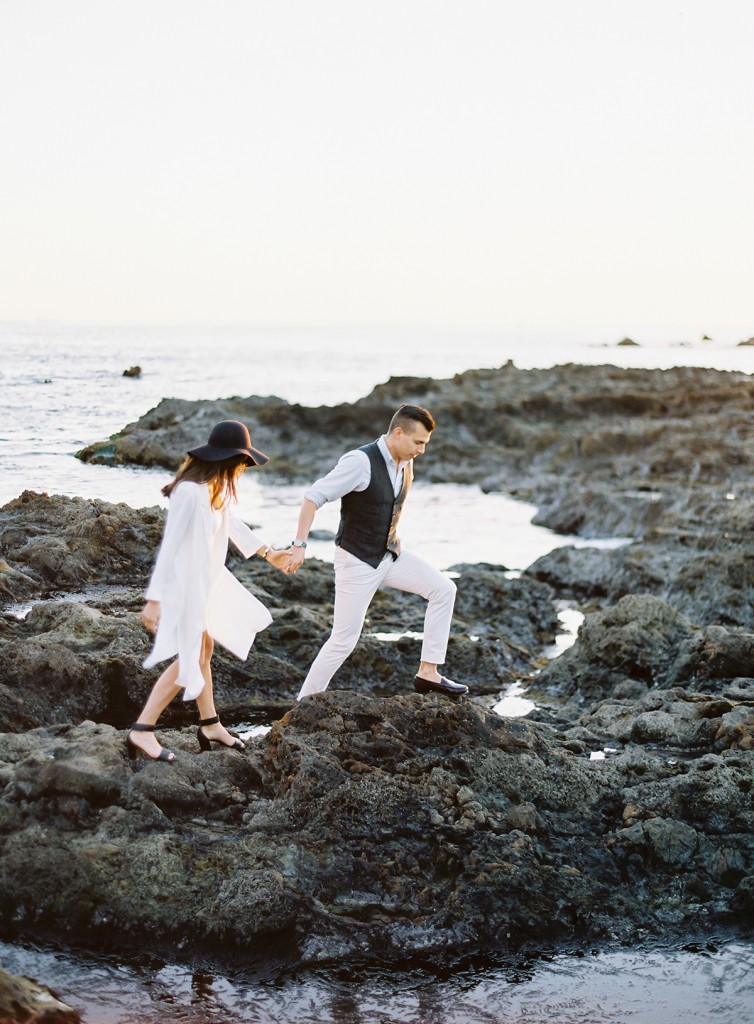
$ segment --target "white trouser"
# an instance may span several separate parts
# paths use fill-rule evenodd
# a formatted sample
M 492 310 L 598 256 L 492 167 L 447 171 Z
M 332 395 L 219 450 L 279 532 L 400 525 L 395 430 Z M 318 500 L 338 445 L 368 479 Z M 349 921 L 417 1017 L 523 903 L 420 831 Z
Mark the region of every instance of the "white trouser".
M 333 630 L 314 661 L 298 695 L 298 699 L 325 690 L 334 674 L 354 649 L 360 636 L 368 607 L 376 591 L 381 587 L 390 587 L 420 595 L 428 601 L 425 617 L 421 661 L 440 665 L 445 661 L 448 638 L 455 599 L 456 587 L 452 581 L 419 557 L 404 551 L 395 559 L 388 553 L 376 569 L 337 546 L 334 560 L 335 576 L 335 593 Z

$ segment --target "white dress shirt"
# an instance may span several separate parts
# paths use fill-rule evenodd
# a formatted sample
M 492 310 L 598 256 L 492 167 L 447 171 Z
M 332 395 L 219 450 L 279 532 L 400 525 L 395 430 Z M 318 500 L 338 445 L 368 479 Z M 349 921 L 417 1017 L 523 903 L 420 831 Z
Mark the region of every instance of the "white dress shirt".
M 354 491 L 365 491 L 371 480 L 371 464 L 367 452 L 357 449 L 345 453 L 331 471 L 314 483 L 304 496 L 319 509 L 326 503 L 337 500 Z M 403 479 L 403 470 L 408 461 L 395 462 L 387 445 L 386 435 L 382 435 L 376 443 L 385 461 L 388 473 L 392 483 L 395 496 L 399 493 Z

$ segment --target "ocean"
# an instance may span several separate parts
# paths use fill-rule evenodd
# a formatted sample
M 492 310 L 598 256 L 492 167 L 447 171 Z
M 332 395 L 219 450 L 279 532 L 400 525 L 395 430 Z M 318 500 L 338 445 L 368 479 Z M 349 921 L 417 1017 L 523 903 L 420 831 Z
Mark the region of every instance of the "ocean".
M 357 400 L 390 376 L 414 375 L 441 378 L 472 368 L 501 366 L 510 359 L 519 367 L 544 367 L 564 362 L 662 368 L 677 365 L 697 365 L 754 373 L 754 347 L 738 347 L 753 331 L 739 328 L 695 330 L 648 329 L 629 332 L 638 346 L 617 346 L 625 329 L 557 330 L 285 329 L 112 327 L 6 323 L 0 327 L 3 358 L 0 367 L 0 504 L 28 489 L 126 502 L 135 508 L 163 503 L 159 491 L 170 475 L 162 471 L 88 466 L 73 458 L 76 450 L 120 430 L 169 396 L 196 399 L 255 394 L 273 395 L 312 406 Z M 95 952 L 20 942 L 0 943 L 0 964 L 12 972 L 35 976 L 83 1011 L 86 1024 L 253 1022 L 315 1024 L 592 1024 L 752 1024 L 754 1019 L 754 943 L 712 939 L 701 946 L 645 950 L 580 949 L 435 972 L 411 968 L 401 972 L 322 970 L 290 975 L 281 964 L 244 972 L 153 957 L 107 957 Z M 402 522 L 403 543 L 444 569 L 458 562 L 496 561 L 517 572 L 554 546 L 575 541 L 531 525 L 534 507 L 471 486 L 421 485 L 421 466 L 417 463 L 417 484 Z M 261 472 L 242 478 L 241 514 L 282 547 L 292 538 L 303 488 L 269 483 Z M 317 527 L 334 528 L 336 508 L 322 509 Z M 332 542 L 318 542 L 311 553 L 331 559 Z M 122 376 L 134 364 L 143 368 L 139 379 Z M 621 544 L 628 539 L 608 537 L 588 543 Z M 475 530 L 458 529 L 471 521 Z

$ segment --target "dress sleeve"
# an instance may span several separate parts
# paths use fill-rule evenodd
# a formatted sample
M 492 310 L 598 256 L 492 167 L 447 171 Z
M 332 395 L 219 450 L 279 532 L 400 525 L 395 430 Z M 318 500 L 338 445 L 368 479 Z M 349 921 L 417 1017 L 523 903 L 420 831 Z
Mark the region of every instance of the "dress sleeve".
M 182 541 L 187 532 L 193 517 L 197 511 L 197 499 L 200 494 L 199 487 L 178 485 L 171 494 L 163 536 L 151 577 L 145 596 L 147 600 L 162 601 L 170 574 Z
M 256 534 L 233 512 L 228 511 L 228 534 L 229 538 L 245 558 L 249 558 L 261 548 L 266 546 L 266 542 Z

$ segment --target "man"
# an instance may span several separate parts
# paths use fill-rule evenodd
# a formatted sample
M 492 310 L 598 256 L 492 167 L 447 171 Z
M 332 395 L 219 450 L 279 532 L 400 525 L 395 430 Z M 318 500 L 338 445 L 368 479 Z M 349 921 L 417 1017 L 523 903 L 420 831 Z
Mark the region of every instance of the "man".
M 413 478 L 413 459 L 424 452 L 436 424 L 427 410 L 414 405 L 402 405 L 393 416 L 387 433 L 376 441 L 344 454 L 332 471 L 320 479 L 306 492 L 300 512 L 297 534 L 288 555 L 288 572 L 295 573 L 304 561 L 306 542 L 317 510 L 328 501 L 341 500 L 341 518 L 336 538 L 334 619 L 332 633 L 313 662 L 297 699 L 324 691 L 337 670 L 351 653 L 359 638 L 369 604 L 379 587 L 391 587 L 420 595 L 427 600 L 421 661 L 413 686 L 420 693 L 438 692 L 454 696 L 468 693 L 468 687 L 443 677 L 437 668 L 445 659 L 456 588 L 453 582 L 416 555 L 402 551 L 397 534 L 398 521 Z

